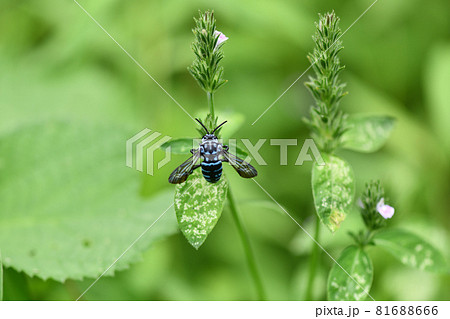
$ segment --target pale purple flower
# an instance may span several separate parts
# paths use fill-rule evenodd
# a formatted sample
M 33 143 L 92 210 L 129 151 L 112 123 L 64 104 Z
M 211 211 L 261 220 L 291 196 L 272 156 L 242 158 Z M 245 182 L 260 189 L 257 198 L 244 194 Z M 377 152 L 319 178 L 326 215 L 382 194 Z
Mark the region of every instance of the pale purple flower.
M 218 39 L 216 44 L 216 48 L 215 46 L 216 49 L 219 45 L 227 40 L 228 40 L 228 36 L 227 38 L 222 32 L 216 30 L 215 32 L 214 30 L 214 36 L 217 37 L 218 35 Z
M 377 210 L 383 218 L 388 219 L 392 218 L 392 215 L 393 217 L 395 211 L 394 208 L 384 203 L 384 198 L 381 198 L 381 199 L 378 203 L 376 208 Z

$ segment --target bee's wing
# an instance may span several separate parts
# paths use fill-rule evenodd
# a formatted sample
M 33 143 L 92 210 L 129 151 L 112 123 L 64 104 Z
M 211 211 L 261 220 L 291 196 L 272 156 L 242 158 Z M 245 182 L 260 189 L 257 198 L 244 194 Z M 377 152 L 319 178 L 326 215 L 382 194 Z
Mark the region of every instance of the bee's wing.
M 183 183 L 193 171 L 196 167 L 197 169 L 196 163 L 200 158 L 200 152 L 198 149 L 191 157 L 179 166 L 170 174 L 169 179 L 168 179 L 170 183 L 175 184 Z
M 223 155 L 225 159 L 224 161 L 229 162 L 231 165 L 237 172 L 241 177 L 248 178 L 252 178 L 256 176 L 257 176 L 257 171 L 252 165 L 245 161 L 239 158 L 225 150 L 223 150 Z

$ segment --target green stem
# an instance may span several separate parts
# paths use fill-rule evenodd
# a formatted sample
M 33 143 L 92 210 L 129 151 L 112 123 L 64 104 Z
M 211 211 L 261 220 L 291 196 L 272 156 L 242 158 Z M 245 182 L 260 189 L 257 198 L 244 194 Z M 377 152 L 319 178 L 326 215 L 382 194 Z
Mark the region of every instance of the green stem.
M 312 300 L 312 293 L 317 266 L 317 264 L 319 253 L 319 246 L 314 242 L 313 244 L 310 261 L 309 268 L 309 273 L 308 280 L 305 297 L 305 300 L 310 301 Z M 314 237 L 316 242 L 320 241 L 319 240 L 320 230 L 320 220 L 317 216 L 316 221 L 315 233 Z
M 374 231 L 370 229 L 368 229 L 366 233 L 362 248 L 363 248 L 369 244 L 374 233 Z
M 212 92 L 207 92 L 207 94 L 208 104 L 210 109 L 210 113 L 212 117 L 213 121 L 215 121 L 214 103 L 214 96 Z M 213 129 L 212 127 L 211 129 Z
M 235 223 L 242 242 L 248 265 L 251 274 L 257 291 L 259 300 L 267 300 L 266 295 L 261 279 L 260 275 L 258 271 L 254 255 L 252 250 L 247 232 L 244 228 L 237 209 L 233 196 L 229 186 L 228 190 L 227 195 L 232 216 Z

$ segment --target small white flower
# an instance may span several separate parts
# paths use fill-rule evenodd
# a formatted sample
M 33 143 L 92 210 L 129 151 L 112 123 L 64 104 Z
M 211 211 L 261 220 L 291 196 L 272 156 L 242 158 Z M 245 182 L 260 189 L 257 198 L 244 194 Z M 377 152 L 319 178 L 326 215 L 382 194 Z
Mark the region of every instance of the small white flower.
M 381 199 L 378 203 L 376 208 L 377 210 L 383 218 L 388 219 L 392 218 L 395 212 L 395 209 L 392 207 L 384 203 L 384 198 L 381 198 Z
M 217 30 L 215 31 L 214 32 L 214 36 L 217 37 L 218 37 L 217 44 L 216 42 L 216 47 L 215 47 L 216 49 L 219 45 L 229 39 L 227 38 L 229 37 L 227 37 L 221 32 Z

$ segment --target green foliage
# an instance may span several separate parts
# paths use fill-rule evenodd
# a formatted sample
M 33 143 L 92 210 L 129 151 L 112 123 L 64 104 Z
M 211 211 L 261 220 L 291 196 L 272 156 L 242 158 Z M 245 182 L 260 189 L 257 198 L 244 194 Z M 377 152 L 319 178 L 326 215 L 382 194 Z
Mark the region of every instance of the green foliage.
M 394 208 L 385 203 L 385 193 L 380 181 L 373 181 L 367 184 L 361 198 L 357 201 L 366 229 L 362 229 L 358 232 L 350 231 L 349 234 L 354 240 L 356 246 L 348 246 L 342 255 L 339 260 L 349 263 L 348 259 L 353 259 L 354 264 L 350 269 L 350 275 L 355 278 L 368 293 L 370 289 L 373 276 L 373 269 L 371 260 L 364 250 L 366 246 L 374 245 L 373 236 L 376 230 L 385 227 L 387 223 L 385 218 L 391 218 L 395 212 Z M 335 278 L 338 272 L 335 264 L 330 272 L 328 286 L 328 292 L 329 300 L 360 300 L 365 296 L 349 293 L 348 282 L 340 285 L 338 279 Z M 358 266 L 363 273 L 363 276 L 357 273 L 353 276 L 352 274 Z M 364 268 L 368 270 L 364 274 Z M 364 267 L 360 268 L 363 263 Z
M 327 153 L 331 154 L 338 148 L 342 146 L 354 150 L 368 152 L 377 150 L 384 144 L 391 132 L 394 121 L 392 117 L 354 117 L 349 121 L 339 107 L 340 100 L 346 95 L 344 91 L 345 85 L 340 82 L 339 75 L 343 68 L 337 55 L 343 48 L 340 38 L 342 33 L 339 27 L 339 19 L 333 12 L 323 15 L 319 15 L 319 22 L 316 26 L 316 32 L 313 38 L 316 45 L 312 54 L 308 56 L 316 76 L 310 77 L 310 81 L 305 84 L 315 99 L 316 105 L 311 108 L 311 118 L 305 120 L 315 141 L 318 145 L 319 149 Z M 320 169 L 316 162 L 313 168 L 313 192 L 316 211 L 320 219 L 330 230 L 335 231 L 344 219 L 346 214 L 344 208 L 352 203 L 354 190 L 353 181 L 353 174 L 349 165 L 336 157 L 335 159 L 342 162 L 341 168 L 337 166 L 323 170 L 324 176 L 315 178 L 315 174 Z M 328 175 L 340 176 L 350 184 L 341 189 L 341 184 L 336 185 L 336 189 L 330 190 L 325 198 L 318 193 L 318 183 L 327 183 L 326 179 Z M 331 188 L 335 181 L 329 181 L 325 187 Z M 336 203 L 337 208 L 329 207 L 330 203 Z M 351 180 L 345 178 L 348 173 Z M 344 168 L 343 172 L 337 171 Z
M 310 119 L 304 119 L 309 128 L 311 135 L 322 151 L 325 162 L 324 166 L 314 163 L 312 173 L 312 185 L 314 201 L 316 212 L 322 223 L 326 225 L 332 232 L 336 231 L 346 216 L 348 208 L 353 201 L 355 188 L 352 168 L 348 163 L 338 157 L 332 155 L 336 149 L 342 147 L 362 152 L 372 152 L 378 150 L 386 141 L 392 130 L 394 122 L 393 118 L 384 116 L 372 117 L 354 117 L 349 120 L 347 115 L 339 107 L 340 100 L 347 94 L 344 90 L 345 86 L 339 79 L 339 75 L 343 68 L 337 55 L 343 48 L 340 38 L 342 33 L 339 27 L 339 19 L 333 12 L 323 15 L 319 15 L 319 22 L 316 26 L 316 32 L 313 38 L 316 45 L 312 54 L 308 56 L 315 74 L 305 85 L 313 96 L 316 105 L 310 110 Z M 384 204 L 384 192 L 379 183 L 368 186 L 362 197 L 360 205 L 363 219 L 368 228 L 367 232 L 362 230 L 357 233 L 349 232 L 358 246 L 349 246 L 343 253 L 339 260 L 350 267 L 350 273 L 354 274 L 364 287 L 370 290 L 373 275 L 372 262 L 364 251 L 364 247 L 372 243 L 372 231 L 386 225 L 385 221 L 378 211 L 378 203 L 386 216 L 394 212 L 393 208 Z M 328 300 L 361 300 L 364 296 L 364 290 L 353 283 L 348 282 L 348 278 L 340 277 L 342 271 L 334 264 L 328 280 Z M 306 295 L 311 297 L 312 285 L 315 275 L 314 258 L 311 258 L 309 283 L 307 287 Z M 319 223 L 315 236 L 317 241 L 320 232 Z M 317 255 L 317 247 L 315 247 L 311 256 Z
M 443 256 L 437 249 L 416 235 L 404 230 L 392 229 L 388 229 L 374 235 L 374 240 L 375 244 L 390 253 L 402 263 L 411 267 L 426 271 L 437 272 L 442 272 L 449 273 L 449 268 Z
M 312 107 L 310 112 L 311 118 L 304 120 L 311 130 L 311 134 L 321 150 L 331 153 L 340 145 L 340 139 L 346 129 L 346 116 L 339 108 L 339 102 L 346 93 L 344 92 L 345 84 L 341 84 L 338 76 L 344 67 L 340 63 L 338 56 L 343 47 L 340 39 L 341 33 L 339 26 L 339 19 L 333 12 L 323 15 L 319 15 L 319 24 L 316 23 L 316 31 L 313 39 L 316 45 L 313 52 L 308 55 L 309 60 L 315 73 L 315 77 L 310 77 L 309 82 L 305 83 L 315 100 L 316 105 Z
M 348 119 L 348 130 L 342 135 L 342 147 L 351 150 L 368 153 L 377 151 L 384 145 L 391 134 L 395 123 L 395 118 L 388 116 L 364 116 L 353 116 Z
M 213 184 L 206 181 L 199 170 L 195 170 L 186 182 L 177 185 L 175 196 L 175 210 L 179 226 L 182 232 L 190 244 L 197 249 L 203 244 L 207 237 L 213 229 L 220 217 L 223 210 L 228 189 L 228 183 L 224 175 L 217 183 Z
M 317 214 L 321 221 L 333 232 L 337 230 L 347 214 L 347 208 L 352 203 L 355 189 L 353 172 L 351 166 L 345 161 L 339 157 L 327 154 L 321 154 L 326 164 L 321 166 L 315 161 L 312 171 L 312 186 L 315 206 Z
M 450 257 L 446 244 L 450 240 L 448 224 L 450 165 L 445 140 L 449 140 L 448 75 L 449 22 L 445 15 L 450 9 L 449 0 L 435 0 L 425 6 L 419 1 L 380 1 L 342 36 L 345 48 L 338 56 L 347 67 L 341 77 L 350 92 L 339 105 L 350 114 L 388 114 L 396 117 L 395 132 L 389 140 L 389 148 L 384 147 L 374 154 L 342 153 L 354 169 L 357 189 L 370 179 L 380 178 L 398 210 L 392 221 L 399 227 L 407 227 L 431 243 L 436 243 L 446 259 Z M 196 137 L 194 127 L 186 115 L 72 2 L 47 0 L 35 1 L 2 0 L 0 4 L 0 133 L 7 132 L 29 124 L 59 118 L 80 121 L 127 124 L 131 129 L 126 139 L 146 126 L 173 137 Z M 260 138 L 308 138 L 309 132 L 297 119 L 307 113 L 311 100 L 307 91 L 299 86 L 292 87 L 255 126 L 249 125 L 309 64 L 303 53 L 310 51 L 313 45 L 311 39 L 317 14 L 332 7 L 341 18 L 340 27 L 347 28 L 370 3 L 350 4 L 346 1 L 305 1 L 291 0 L 270 2 L 231 0 L 207 3 L 216 12 L 217 28 L 231 37 L 226 45 L 225 76 L 231 82 L 217 91 L 218 111 L 225 109 L 243 114 L 247 120 L 238 133 L 253 142 Z M 207 245 L 197 251 L 186 246 L 186 241 L 181 233 L 153 243 L 142 261 L 99 281 L 86 295 L 89 300 L 247 300 L 254 299 L 255 291 L 250 283 L 238 236 L 230 214 L 224 213 Z M 206 99 L 186 70 L 194 55 L 188 47 L 193 39 L 191 13 L 205 7 L 205 1 L 125 1 L 112 0 L 81 3 L 130 54 L 193 116 Z M 284 213 L 252 203 L 268 198 L 250 181 L 243 181 L 226 166 L 239 209 L 250 236 L 270 300 L 302 300 L 307 276 L 310 241 Z M 404 266 L 381 249 L 370 247 L 367 251 L 377 267 L 371 294 L 379 300 L 450 300 L 450 275 L 424 272 Z M 309 163 L 299 168 L 289 156 L 288 166 L 278 167 L 279 153 L 266 143 L 260 151 L 269 166 L 259 167 L 258 183 L 308 227 L 314 207 L 311 194 Z M 92 284 L 92 279 L 62 283 L 51 280 L 44 281 L 4 267 L 4 300 L 68 300 L 78 297 L 75 292 Z M 334 235 L 322 227 L 320 243 L 335 257 L 350 241 L 345 233 L 363 226 L 355 208 Z M 167 175 L 185 156 L 180 156 L 150 177 L 127 168 L 136 179 L 137 191 L 149 197 L 168 187 Z M 329 268 L 323 253 L 318 264 L 313 296 L 319 300 L 325 299 L 324 289 Z M 234 136 L 226 133 L 232 120 L 221 132 L 224 139 Z M 31 171 L 46 163 L 41 161 L 33 164 Z M 160 220 L 144 238 L 158 228 Z M 169 210 L 164 218 L 168 217 L 175 214 Z M 62 195 L 54 193 L 55 201 Z
M 199 19 L 194 18 L 196 25 L 192 32 L 194 33 L 195 39 L 192 45 L 192 49 L 195 55 L 195 59 L 192 65 L 188 69 L 192 76 L 195 78 L 202 89 L 209 93 L 213 93 L 227 82 L 222 78 L 223 74 L 223 67 L 219 66 L 220 61 L 223 59 L 222 43 L 217 45 L 219 36 L 216 32 L 216 23 L 213 12 L 207 11 L 203 13 L 199 11 Z
M 356 301 L 365 300 L 367 297 L 371 287 L 373 279 L 373 267 L 371 259 L 364 250 L 356 246 L 348 246 L 342 253 L 337 262 L 333 264 L 332 268 L 329 274 L 327 286 L 328 296 L 328 301 Z
M 0 169 L 0 244 L 4 265 L 44 279 L 50 278 L 60 281 L 98 276 L 149 226 L 169 207 L 170 194 L 166 191 L 149 199 L 139 197 L 139 183 L 135 172 L 124 165 L 125 151 L 124 142 L 132 133 L 121 128 L 87 124 L 74 124 L 66 122 L 48 122 L 28 127 L 0 137 L 0 158 L 2 162 Z M 141 253 L 153 242 L 176 232 L 176 221 L 170 209 L 157 225 L 133 246 L 107 274 L 112 275 L 115 270 L 127 268 L 130 263 L 139 259 Z

